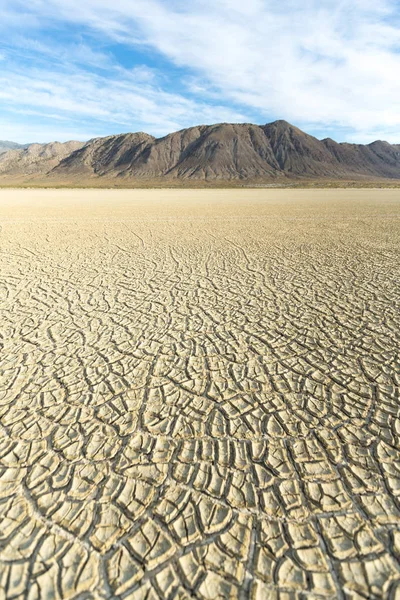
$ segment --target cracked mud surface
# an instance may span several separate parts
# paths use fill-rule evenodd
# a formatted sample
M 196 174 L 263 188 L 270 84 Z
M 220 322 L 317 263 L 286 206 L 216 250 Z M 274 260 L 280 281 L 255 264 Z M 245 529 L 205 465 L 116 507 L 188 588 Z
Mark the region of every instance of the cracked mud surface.
M 0 206 L 0 599 L 231 599 L 275 600 L 400 598 L 400 440 L 399 367 L 400 197 L 398 191 L 241 191 L 2 191 Z

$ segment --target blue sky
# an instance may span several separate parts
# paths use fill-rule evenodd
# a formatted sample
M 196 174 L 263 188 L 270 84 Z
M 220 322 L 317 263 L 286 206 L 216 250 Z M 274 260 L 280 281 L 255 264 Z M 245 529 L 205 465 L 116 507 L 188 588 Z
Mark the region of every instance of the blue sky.
M 132 131 L 144 131 L 159 136 L 192 125 L 225 121 L 264 123 L 279 119 L 285 119 L 320 138 L 329 136 L 339 141 L 369 142 L 379 138 L 400 143 L 400 2 L 389 0 L 236 0 L 0 0 L 0 138 L 21 142 L 81 139 Z

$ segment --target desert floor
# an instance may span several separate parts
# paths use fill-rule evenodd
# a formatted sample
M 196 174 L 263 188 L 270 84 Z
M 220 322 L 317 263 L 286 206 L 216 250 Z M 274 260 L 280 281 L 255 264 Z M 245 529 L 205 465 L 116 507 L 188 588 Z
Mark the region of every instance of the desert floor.
M 400 192 L 396 190 L 134 190 L 0 190 L 0 600 L 101 599 L 237 599 L 241 600 L 400 599 Z

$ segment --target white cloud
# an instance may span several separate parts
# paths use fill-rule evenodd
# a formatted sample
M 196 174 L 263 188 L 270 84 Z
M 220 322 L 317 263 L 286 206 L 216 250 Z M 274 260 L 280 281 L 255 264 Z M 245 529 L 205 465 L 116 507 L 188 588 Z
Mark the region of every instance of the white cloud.
M 87 44 L 82 42 L 74 43 L 63 43 L 53 39 L 47 42 L 36 37 L 32 38 L 21 35 L 17 35 L 12 37 L 12 44 L 9 48 L 10 57 L 30 60 L 35 63 L 39 60 L 49 65 L 61 63 L 64 64 L 78 64 L 101 69 L 108 69 L 115 66 L 115 62 L 111 54 L 94 49 Z
M 285 118 L 307 128 L 333 126 L 350 130 L 347 134 L 360 141 L 371 137 L 396 136 L 400 143 L 400 81 L 397 75 L 400 69 L 400 16 L 395 0 L 315 0 L 244 0 L 163 0 L 64 0 L 14 0 L 7 10 L 9 22 L 13 10 L 19 10 L 26 21 L 43 25 L 54 20 L 78 23 L 107 38 L 134 45 L 146 45 L 155 49 L 177 65 L 190 70 L 190 89 L 208 99 L 218 97 L 220 101 L 238 104 L 266 118 Z M 197 121 L 205 120 L 208 114 L 212 121 L 234 118 L 235 111 L 195 103 L 180 96 L 169 95 L 142 79 L 130 91 L 127 76 L 121 81 L 110 82 L 108 86 L 97 80 L 91 83 L 77 75 L 69 81 L 38 89 L 30 77 L 29 91 L 37 105 L 46 106 L 46 98 L 56 102 L 60 110 L 70 109 L 95 114 L 99 119 L 111 114 L 128 122 L 135 111 L 145 123 L 167 129 L 182 125 L 199 111 Z M 107 97 L 114 86 L 113 99 Z M 18 87 L 24 93 L 22 78 Z
M 206 103 L 200 103 L 177 94 L 168 93 L 152 83 L 151 73 L 144 69 L 129 71 L 118 68 L 114 70 L 112 77 L 90 73 L 78 67 L 69 65 L 66 69 L 50 71 L 39 68 L 32 69 L 23 74 L 18 74 L 12 69 L 0 69 L 0 103 L 10 113 L 16 115 L 15 122 L 23 117 L 33 116 L 48 120 L 74 122 L 91 131 L 90 135 L 73 135 L 79 139 L 87 139 L 104 134 L 111 125 L 114 132 L 142 129 L 155 135 L 164 135 L 183 126 L 188 126 L 194 123 L 211 123 L 215 119 L 223 121 L 241 121 L 246 119 L 241 113 L 222 106 L 210 106 Z M 62 128 L 58 140 L 71 139 L 72 133 L 80 128 L 76 125 Z M 20 142 L 19 128 L 12 138 Z M 0 131 L 0 139 L 5 137 L 4 126 Z M 25 133 L 23 141 L 33 139 Z M 47 140 L 54 139 L 54 133 Z

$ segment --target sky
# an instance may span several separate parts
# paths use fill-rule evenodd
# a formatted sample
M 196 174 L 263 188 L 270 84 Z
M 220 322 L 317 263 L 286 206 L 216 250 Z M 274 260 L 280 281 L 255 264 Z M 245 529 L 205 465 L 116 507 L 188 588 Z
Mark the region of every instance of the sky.
M 0 139 L 23 143 L 89 139 L 124 132 L 144 131 L 159 137 L 186 127 L 221 122 L 249 122 L 262 124 L 282 118 L 319 138 L 330 137 L 338 141 L 366 143 L 379 139 L 400 143 L 400 0 L 37 0 L 0 0 Z

